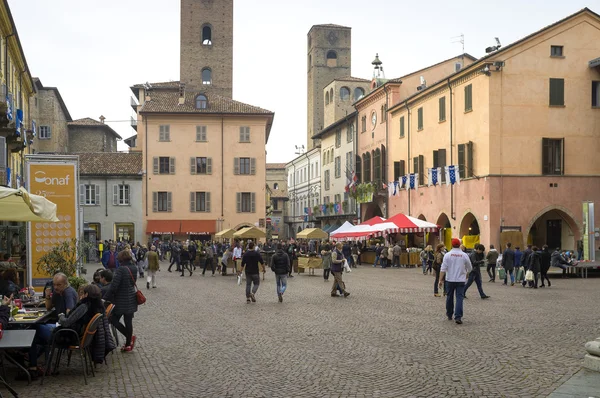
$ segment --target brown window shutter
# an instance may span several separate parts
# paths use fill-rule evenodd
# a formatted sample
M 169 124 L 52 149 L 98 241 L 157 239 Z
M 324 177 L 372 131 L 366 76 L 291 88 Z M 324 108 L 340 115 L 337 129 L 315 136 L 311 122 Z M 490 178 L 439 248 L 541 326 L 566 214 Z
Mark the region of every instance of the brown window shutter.
M 237 213 L 240 213 L 241 211 L 241 206 L 242 194 L 238 192 L 237 194 L 236 192 L 236 207 Z
M 424 185 L 424 176 L 425 178 L 424 171 L 425 171 L 424 164 L 424 157 L 423 155 L 419 155 L 418 159 L 419 161 L 419 185 Z
M 435 150 L 433 152 L 433 168 L 435 168 L 439 167 L 438 162 L 438 152 L 439 151 Z
M 458 147 L 458 158 L 459 174 L 461 179 L 465 179 L 465 145 L 463 144 L 459 144 Z
M 401 160 L 400 163 L 400 177 L 404 176 L 406 173 L 405 161 L 403 160 Z
M 172 210 L 172 194 L 171 192 L 167 192 L 167 212 L 171 212 Z
M 467 150 L 467 162 L 468 164 L 466 172 L 467 177 L 473 177 L 474 175 L 474 168 L 473 147 L 473 142 L 469 141 L 466 146 Z
M 211 193 L 209 192 L 205 192 L 205 211 L 207 212 L 211 212 L 211 207 L 210 209 L 211 203 Z
M 542 138 L 542 173 L 543 175 L 547 175 L 551 174 L 551 161 L 552 155 L 551 150 L 550 139 L 546 138 Z
M 446 179 L 445 169 L 446 163 L 446 149 L 439 149 L 438 152 L 438 166 L 436 166 L 441 168 L 440 172 L 441 174 L 440 182 L 445 183 Z
M 394 164 L 394 181 L 398 181 L 398 180 L 400 177 L 400 163 L 399 161 L 395 161 Z
M 250 158 L 250 173 L 251 175 L 255 175 L 256 173 L 256 158 Z
M 175 157 L 170 157 L 169 160 L 169 174 L 175 174 Z
M 207 159 L 206 168 L 206 174 L 212 174 L 212 158 L 208 157 Z
M 196 159 L 195 157 L 191 157 L 190 160 L 190 171 L 192 175 L 195 175 L 196 173 Z
M 234 160 L 234 175 L 239 175 L 240 171 L 239 166 L 239 158 L 235 157 Z
M 153 207 L 153 212 L 157 212 L 158 210 L 158 192 L 154 192 L 152 193 Z
M 158 173 L 159 175 L 159 157 L 153 157 L 153 174 L 157 175 Z
M 251 194 L 251 212 L 254 213 L 256 212 L 255 193 L 254 192 L 252 193 Z

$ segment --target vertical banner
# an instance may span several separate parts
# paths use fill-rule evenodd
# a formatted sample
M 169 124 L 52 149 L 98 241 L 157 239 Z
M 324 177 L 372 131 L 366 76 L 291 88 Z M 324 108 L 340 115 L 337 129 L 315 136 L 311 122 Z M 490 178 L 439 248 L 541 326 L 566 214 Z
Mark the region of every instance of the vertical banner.
M 79 239 L 78 188 L 78 165 L 76 157 L 60 156 L 55 157 L 49 156 L 27 156 L 26 165 L 28 188 L 29 192 L 44 197 L 57 205 L 57 217 L 59 221 L 55 223 L 49 222 L 29 222 L 28 257 L 28 281 L 37 291 L 41 291 L 46 282 L 50 280 L 52 276 L 38 271 L 37 266 L 39 259 L 57 245 L 74 238 Z
M 594 202 L 583 202 L 583 238 L 582 236 L 583 244 L 584 260 L 595 261 L 595 225 Z

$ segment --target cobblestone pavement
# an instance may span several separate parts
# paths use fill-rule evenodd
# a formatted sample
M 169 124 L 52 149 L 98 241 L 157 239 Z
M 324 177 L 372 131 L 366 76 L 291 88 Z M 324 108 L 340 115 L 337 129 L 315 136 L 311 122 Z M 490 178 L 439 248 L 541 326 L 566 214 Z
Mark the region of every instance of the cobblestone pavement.
M 423 276 L 419 269 L 377 269 L 363 267 L 344 277 L 351 295 L 347 299 L 329 297 L 331 281 L 325 284 L 321 276 L 300 275 L 290 279 L 284 303 L 277 303 L 273 274 L 269 271 L 257 294 L 257 303 L 246 305 L 243 286 L 237 286 L 233 276 L 202 277 L 199 272 L 181 279 L 177 273 L 167 273 L 165 263 L 158 277 L 158 288 L 147 291 L 144 283 L 139 283 L 148 299 L 134 318 L 134 333 L 139 337 L 134 352 L 110 354 L 107 366 L 101 366 L 96 376 L 85 387 L 78 359 L 68 369 L 63 365 L 60 375 L 47 378 L 43 387 L 14 381 L 11 372 L 8 379 L 23 397 L 89 397 L 92 391 L 94 397 L 443 397 L 546 397 L 581 368 L 585 342 L 600 335 L 597 306 L 600 301 L 600 279 L 554 279 L 551 288 L 533 290 L 484 282 L 485 292 L 493 297 L 487 301 L 479 299 L 474 285 L 469 291 L 463 326 L 446 320 L 443 298 L 435 298 L 432 291 L 433 276 Z

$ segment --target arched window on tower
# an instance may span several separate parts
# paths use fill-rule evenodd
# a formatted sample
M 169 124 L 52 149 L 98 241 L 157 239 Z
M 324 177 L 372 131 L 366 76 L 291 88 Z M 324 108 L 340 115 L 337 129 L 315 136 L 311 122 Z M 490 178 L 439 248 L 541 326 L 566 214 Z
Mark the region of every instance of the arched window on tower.
M 202 44 L 208 46 L 212 45 L 212 29 L 210 25 L 204 25 L 202 28 Z
M 365 94 L 364 90 L 360 87 L 356 87 L 354 90 L 354 101 L 356 101 L 365 95 Z
M 202 80 L 202 84 L 207 85 L 213 84 L 212 83 L 212 73 L 211 69 L 207 68 L 203 68 L 201 74 Z
M 340 90 L 340 97 L 341 101 L 346 101 L 350 99 L 350 90 L 346 87 L 342 87 Z
M 330 101 L 329 94 L 328 90 L 325 95 L 325 105 L 328 105 Z
M 196 109 L 207 109 L 208 103 L 207 98 L 205 95 L 201 94 L 196 97 L 195 104 Z
M 333 103 L 334 101 L 334 92 L 332 87 L 330 90 L 330 102 Z
M 326 57 L 327 66 L 330 67 L 336 67 L 337 65 L 337 55 L 335 51 L 331 50 L 327 52 Z

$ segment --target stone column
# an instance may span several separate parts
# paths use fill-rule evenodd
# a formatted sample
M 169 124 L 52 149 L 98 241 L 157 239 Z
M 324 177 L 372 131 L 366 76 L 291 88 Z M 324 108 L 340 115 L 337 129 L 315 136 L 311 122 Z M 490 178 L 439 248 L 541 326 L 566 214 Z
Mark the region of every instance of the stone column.
M 598 338 L 593 341 L 587 342 L 585 346 L 587 353 L 584 358 L 584 362 L 583 366 L 588 369 L 593 371 L 600 372 L 600 338 Z

